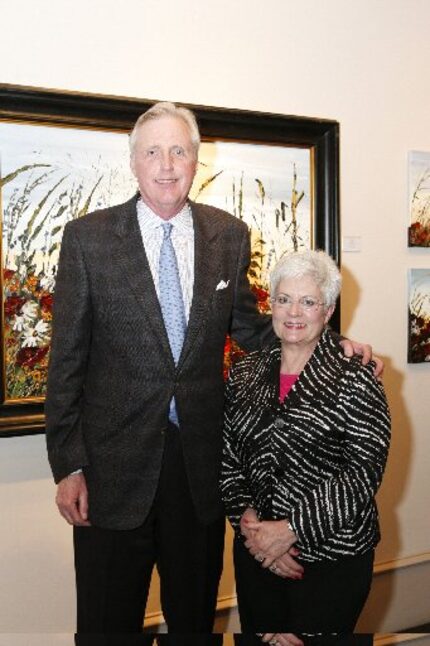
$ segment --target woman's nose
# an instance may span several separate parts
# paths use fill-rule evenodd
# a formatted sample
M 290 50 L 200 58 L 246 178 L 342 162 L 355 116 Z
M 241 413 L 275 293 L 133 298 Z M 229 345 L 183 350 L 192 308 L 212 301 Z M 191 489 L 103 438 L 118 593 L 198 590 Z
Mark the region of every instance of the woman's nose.
M 289 306 L 289 313 L 295 316 L 299 315 L 301 313 L 301 309 L 302 309 L 298 301 L 292 301 Z

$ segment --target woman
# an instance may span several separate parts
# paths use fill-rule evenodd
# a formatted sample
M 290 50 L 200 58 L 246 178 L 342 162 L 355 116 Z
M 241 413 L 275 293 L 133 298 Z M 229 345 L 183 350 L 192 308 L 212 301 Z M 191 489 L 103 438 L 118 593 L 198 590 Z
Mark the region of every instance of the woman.
M 335 307 L 341 284 L 340 272 L 334 262 L 324 251 L 307 251 L 284 255 L 271 274 L 271 299 L 274 331 L 279 339 L 274 345 L 243 358 L 232 368 L 227 385 L 227 402 L 225 418 L 225 442 L 221 484 L 226 510 L 235 531 L 234 553 L 239 611 L 243 633 L 260 633 L 268 643 L 294 644 L 294 633 L 351 633 L 368 595 L 372 577 L 374 549 L 380 538 L 377 511 L 374 496 L 381 482 L 389 447 L 390 419 L 383 388 L 374 377 L 371 365 L 363 366 L 359 358 L 346 358 L 327 325 Z

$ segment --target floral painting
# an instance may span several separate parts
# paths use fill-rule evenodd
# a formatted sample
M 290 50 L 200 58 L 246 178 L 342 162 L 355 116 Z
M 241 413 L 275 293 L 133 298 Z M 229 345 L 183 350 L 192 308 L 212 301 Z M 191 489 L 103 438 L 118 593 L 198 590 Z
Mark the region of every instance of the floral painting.
M 56 272 L 63 229 L 66 223 L 96 209 L 122 202 L 130 198 L 136 190 L 136 183 L 129 169 L 128 136 L 121 133 L 2 122 L 0 126 L 0 187 L 2 223 L 3 351 L 4 399 L 9 402 L 41 399 L 45 396 Z M 269 311 L 267 274 L 285 250 L 311 246 L 312 199 L 311 152 L 305 148 L 219 142 L 202 143 L 197 175 L 191 192 L 192 198 L 227 210 L 248 224 L 252 235 L 252 258 L 249 277 L 261 311 Z M 226 370 L 238 349 L 228 339 L 226 349 Z
M 411 151 L 409 154 L 409 205 L 410 215 L 409 238 L 409 246 L 430 247 L 430 152 L 425 152 Z
M 36 399 L 44 396 L 46 388 L 47 366 L 51 333 L 51 323 L 56 271 L 63 229 L 66 222 L 97 208 L 123 201 L 135 192 L 135 183 L 129 170 L 127 136 L 122 134 L 33 125 L 0 123 L 0 181 L 2 222 L 3 296 L 3 352 L 4 396 L 6 401 Z
M 411 363 L 430 362 L 430 269 L 410 269 L 409 274 L 409 330 L 408 361 Z
M 208 142 L 202 144 L 199 156 L 199 166 L 191 194 L 192 198 L 226 210 L 247 223 L 251 233 L 251 261 L 249 277 L 260 311 L 267 313 L 270 309 L 268 286 L 270 272 L 278 260 L 286 251 L 312 247 L 312 154 L 310 149 L 284 146 L 275 146 L 226 142 Z M 229 337 L 225 345 L 224 370 L 226 375 L 233 360 L 242 353 Z

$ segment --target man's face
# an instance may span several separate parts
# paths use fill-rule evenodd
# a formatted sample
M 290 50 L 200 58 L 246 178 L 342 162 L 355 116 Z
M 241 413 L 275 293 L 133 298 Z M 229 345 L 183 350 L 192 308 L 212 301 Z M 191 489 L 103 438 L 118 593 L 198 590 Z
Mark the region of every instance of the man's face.
M 166 116 L 143 123 L 138 131 L 134 150 L 131 156 L 131 168 L 137 179 L 141 195 L 145 203 L 160 217 L 167 220 L 177 214 L 185 204 L 195 175 L 197 164 L 196 152 L 192 144 L 188 128 L 182 119 L 170 116 Z

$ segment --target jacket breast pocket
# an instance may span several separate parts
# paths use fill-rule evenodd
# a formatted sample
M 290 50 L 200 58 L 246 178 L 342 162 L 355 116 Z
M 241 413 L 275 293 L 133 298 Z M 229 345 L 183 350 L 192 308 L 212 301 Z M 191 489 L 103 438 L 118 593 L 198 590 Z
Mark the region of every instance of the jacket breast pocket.
M 216 290 L 212 299 L 210 310 L 210 316 L 223 331 L 227 331 L 229 327 L 232 313 L 233 299 L 233 289 L 229 286 L 225 288 Z

